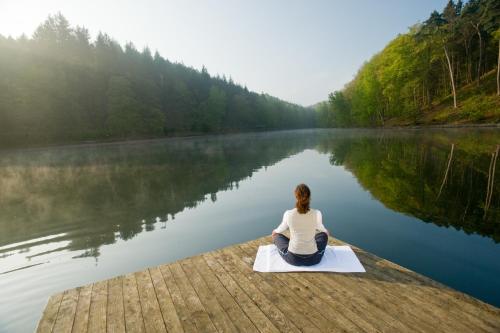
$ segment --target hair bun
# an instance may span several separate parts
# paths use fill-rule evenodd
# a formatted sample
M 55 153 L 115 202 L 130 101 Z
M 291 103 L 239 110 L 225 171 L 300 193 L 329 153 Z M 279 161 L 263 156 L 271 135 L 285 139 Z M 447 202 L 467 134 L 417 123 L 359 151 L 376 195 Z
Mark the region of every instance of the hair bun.
M 309 187 L 304 184 L 300 184 L 296 187 L 295 192 L 295 196 L 297 200 L 296 203 L 296 207 L 299 213 L 303 214 L 308 212 L 310 210 L 309 206 L 310 202 L 310 197 L 311 193 Z

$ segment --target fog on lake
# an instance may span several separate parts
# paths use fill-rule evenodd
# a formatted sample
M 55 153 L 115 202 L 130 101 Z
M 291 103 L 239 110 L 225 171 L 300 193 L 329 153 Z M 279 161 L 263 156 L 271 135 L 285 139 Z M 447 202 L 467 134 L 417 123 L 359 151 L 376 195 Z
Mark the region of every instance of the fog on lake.
M 33 330 L 50 295 L 56 292 L 267 235 L 281 220 L 283 211 L 294 206 L 293 188 L 300 182 L 308 183 L 312 191 L 312 207 L 322 210 L 325 225 L 336 237 L 492 304 L 500 307 L 500 177 L 498 155 L 500 131 L 492 129 L 422 130 L 307 130 L 197 137 L 95 145 L 84 145 L 0 151 L 0 299 L 9 301 L 0 301 L 0 331 L 23 332 Z

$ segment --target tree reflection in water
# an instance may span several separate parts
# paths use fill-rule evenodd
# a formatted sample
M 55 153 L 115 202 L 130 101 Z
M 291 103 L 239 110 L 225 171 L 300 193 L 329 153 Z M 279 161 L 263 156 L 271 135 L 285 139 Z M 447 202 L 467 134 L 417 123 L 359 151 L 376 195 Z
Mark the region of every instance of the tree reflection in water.
M 63 234 L 58 239 L 64 246 L 53 247 L 52 251 L 69 250 L 85 250 L 77 257 L 98 256 L 101 245 L 114 243 L 117 238 L 127 240 L 144 231 L 151 231 L 175 221 L 175 215 L 187 208 L 191 208 L 208 199 L 217 201 L 217 191 L 237 189 L 239 182 L 252 176 L 253 172 L 264 166 L 271 165 L 314 144 L 316 136 L 312 131 L 286 132 L 277 133 L 237 135 L 165 140 L 133 143 L 51 148 L 0 152 L 0 251 L 4 257 L 21 249 L 30 252 L 27 244 L 14 244 L 54 234 Z M 46 242 L 54 242 L 53 238 Z M 43 245 L 43 241 L 35 242 Z
M 31 258 L 53 251 L 67 249 L 72 251 L 83 250 L 77 257 L 98 256 L 100 246 L 116 242 L 117 238 L 127 240 L 142 232 L 166 227 L 175 221 L 175 215 L 187 208 L 191 208 L 208 199 L 215 202 L 219 191 L 236 189 L 240 181 L 251 177 L 255 171 L 309 148 L 314 148 L 323 153 L 331 154 L 331 164 L 343 166 L 355 175 L 359 183 L 388 208 L 440 226 L 449 226 L 490 237 L 496 242 L 500 241 L 499 209 L 500 205 L 499 180 L 499 166 L 495 166 L 500 134 L 498 130 L 461 130 L 392 131 L 368 130 L 314 130 L 162 140 L 147 142 L 82 146 L 74 146 L 0 152 L 0 256 L 5 257 L 22 250 Z M 50 247 L 40 247 L 37 253 L 30 253 L 31 246 L 52 243 Z M 57 239 L 44 237 L 58 235 Z
M 498 155 L 498 144 L 500 140 L 500 131 L 496 130 L 463 130 L 389 131 L 373 131 L 355 135 L 334 134 L 319 144 L 319 151 L 331 153 L 331 164 L 342 165 L 356 176 L 358 182 L 378 200 L 390 209 L 416 217 L 423 221 L 446 227 L 452 226 L 467 233 L 475 233 L 492 238 L 496 243 L 500 242 L 500 208 L 499 167 L 494 165 Z

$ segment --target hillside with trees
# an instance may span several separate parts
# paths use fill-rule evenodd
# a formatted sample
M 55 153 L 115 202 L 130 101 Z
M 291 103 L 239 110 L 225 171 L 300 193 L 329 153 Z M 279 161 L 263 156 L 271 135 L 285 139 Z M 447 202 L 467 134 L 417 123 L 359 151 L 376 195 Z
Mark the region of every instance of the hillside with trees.
M 353 80 L 342 90 L 331 93 L 327 102 L 317 105 L 319 127 L 383 126 L 419 124 L 478 122 L 500 123 L 500 0 L 471 0 L 465 3 L 450 0 L 441 13 L 434 11 L 426 21 L 411 27 L 407 33 L 399 35 L 369 61 L 363 65 Z
M 61 14 L 51 16 L 37 28 L 32 37 L 21 36 L 17 39 L 0 35 L 0 146 L 74 142 L 92 140 L 155 137 L 201 133 L 213 133 L 271 129 L 314 127 L 315 113 L 301 106 L 289 103 L 268 95 L 255 93 L 225 77 L 211 76 L 205 67 L 200 71 L 179 63 L 173 63 L 147 48 L 139 52 L 131 42 L 122 46 L 105 33 L 99 33 L 94 41 L 85 27 L 72 27 Z

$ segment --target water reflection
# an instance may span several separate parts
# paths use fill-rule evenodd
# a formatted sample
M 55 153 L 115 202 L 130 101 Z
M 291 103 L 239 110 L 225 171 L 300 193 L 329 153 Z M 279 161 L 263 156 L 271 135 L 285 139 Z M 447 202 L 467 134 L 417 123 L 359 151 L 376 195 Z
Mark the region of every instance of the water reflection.
M 48 296 L 58 291 L 265 235 L 279 222 L 282 212 L 294 203 L 290 192 L 298 182 L 305 181 L 313 187 L 313 204 L 324 212 L 325 224 L 338 237 L 494 304 L 500 305 L 500 266 L 497 262 L 499 243 L 500 176 L 496 150 L 500 141 L 500 130 L 430 130 L 422 131 L 311 130 L 163 140 L 137 143 L 79 146 L 24 150 L 0 151 L 0 299 L 10 299 L 10 304 L 0 302 L 0 331 L 32 331 Z M 469 236 L 454 229 L 484 236 Z
M 175 221 L 175 215 L 187 208 L 193 208 L 205 200 L 217 201 L 217 191 L 236 189 L 239 182 L 252 176 L 253 172 L 264 166 L 268 166 L 313 144 L 316 136 L 304 132 L 299 135 L 284 132 L 280 134 L 240 135 L 221 137 L 167 140 L 147 143 L 82 147 L 68 147 L 5 152 L 0 155 L 0 248 L 0 255 L 4 258 L 21 251 L 28 261 L 42 254 L 65 249 L 73 251 L 85 250 L 76 257 L 99 256 L 99 246 L 114 243 L 117 238 L 128 240 L 143 231 L 153 231 L 158 224 L 163 228 Z M 59 242 L 66 241 L 62 246 L 41 249 L 32 245 L 54 242 L 55 233 Z M 13 269 L 2 264 L 3 272 Z
M 359 183 L 388 208 L 416 217 L 425 222 L 447 227 L 451 226 L 467 233 L 475 233 L 492 238 L 496 243 L 500 242 L 500 188 L 499 169 L 496 165 L 500 140 L 500 131 L 460 130 L 449 131 L 435 130 L 428 131 L 378 132 L 366 133 L 362 135 L 336 135 L 320 142 L 319 151 L 331 153 L 331 164 L 342 165 L 355 175 Z
M 84 251 L 74 257 L 99 257 L 99 246 L 114 243 L 117 238 L 127 240 L 144 231 L 152 231 L 157 227 L 165 229 L 169 223 L 175 223 L 175 215 L 187 208 L 193 208 L 205 200 L 217 201 L 217 191 L 238 188 L 239 182 L 252 176 L 253 172 L 309 148 L 331 154 L 330 160 L 333 165 L 342 165 L 356 176 L 359 183 L 388 208 L 440 226 L 451 226 L 465 231 L 490 237 L 496 242 L 500 241 L 499 211 L 500 203 L 500 178 L 497 167 L 499 131 L 478 130 L 432 131 L 305 131 L 220 137 L 169 140 L 135 144 L 118 144 L 82 147 L 67 147 L 3 152 L 0 156 L 0 258 L 23 253 L 28 267 L 37 256 L 63 250 Z M 6 267 L 4 259 L 1 274 L 20 267 Z M 50 247 L 40 246 L 50 242 Z

